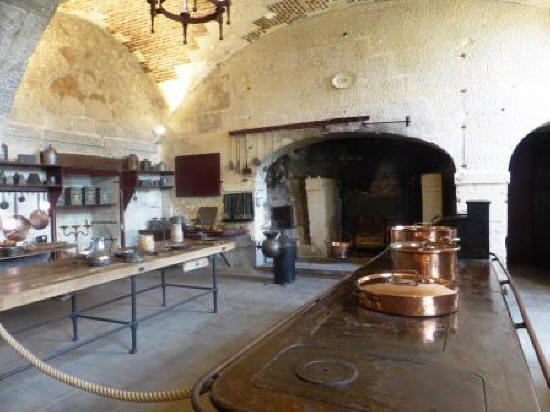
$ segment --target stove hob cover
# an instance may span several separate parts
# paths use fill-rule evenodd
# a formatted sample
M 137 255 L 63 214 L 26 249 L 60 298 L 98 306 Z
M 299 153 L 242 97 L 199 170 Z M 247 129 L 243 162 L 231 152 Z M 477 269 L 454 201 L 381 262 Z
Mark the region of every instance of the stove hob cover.
M 441 365 L 432 365 L 401 359 L 396 359 L 373 356 L 360 356 L 342 351 L 337 352 L 311 345 L 295 345 L 287 348 L 281 352 L 252 378 L 253 386 L 273 392 L 280 392 L 314 401 L 326 403 L 337 407 L 358 410 L 402 410 L 427 411 L 434 410 L 447 411 L 486 411 L 483 377 L 473 372 L 449 368 Z

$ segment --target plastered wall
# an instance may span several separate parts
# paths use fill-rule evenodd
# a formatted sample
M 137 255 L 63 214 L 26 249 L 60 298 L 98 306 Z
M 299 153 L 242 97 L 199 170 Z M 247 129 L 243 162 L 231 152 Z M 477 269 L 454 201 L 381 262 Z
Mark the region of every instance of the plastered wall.
M 221 64 L 191 94 L 168 121 L 174 133 L 164 144 L 164 157 L 169 162 L 173 161 L 173 154 L 222 152 L 223 190 L 253 190 L 261 186 L 261 167 L 256 178 L 246 179 L 227 168 L 230 159 L 228 130 L 347 116 L 370 115 L 372 121 L 402 120 L 409 114 L 413 122 L 411 126 L 348 126 L 360 132 L 388 132 L 433 143 L 451 155 L 455 162 L 458 210 L 465 210 L 465 200 L 481 198 L 491 200 L 491 248 L 501 255 L 505 255 L 508 167 L 509 159 L 517 143 L 530 132 L 550 120 L 550 77 L 547 71 L 550 58 L 550 17 L 548 10 L 493 0 L 410 0 L 367 3 L 332 12 L 295 23 L 256 42 Z M 310 130 L 300 132 L 276 134 L 274 149 L 279 151 L 303 138 L 315 139 L 328 131 Z M 219 199 L 175 199 L 190 216 L 200 203 L 217 204 Z M 348 89 L 334 89 L 331 83 L 333 76 L 345 72 L 355 80 Z M 272 147 L 260 137 L 260 157 L 271 158 Z M 248 152 L 251 159 L 256 152 L 254 136 L 249 136 Z

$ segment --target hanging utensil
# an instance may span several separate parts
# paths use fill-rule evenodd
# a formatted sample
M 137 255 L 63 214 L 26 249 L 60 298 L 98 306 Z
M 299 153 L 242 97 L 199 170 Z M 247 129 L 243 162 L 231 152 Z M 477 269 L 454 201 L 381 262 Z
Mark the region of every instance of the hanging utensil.
M 17 200 L 22 203 L 25 202 L 25 197 L 23 193 L 20 193 L 18 198 Z
M 49 224 L 50 220 L 49 215 L 45 211 L 41 209 L 40 204 L 40 195 L 41 194 L 37 193 L 37 207 L 31 214 L 29 220 L 32 227 L 37 230 L 41 230 L 46 228 Z
M 261 165 L 261 161 L 258 156 L 258 137 L 256 133 L 255 138 L 255 156 L 252 161 L 252 162 L 255 166 L 259 166 Z
M 245 166 L 243 170 L 242 169 L 242 174 L 247 176 L 252 174 L 252 172 L 251 168 L 248 167 L 248 143 L 248 138 L 247 140 L 248 135 L 245 135 Z
M 31 227 L 29 220 L 22 216 L 18 215 L 18 208 L 17 195 L 18 194 L 14 193 L 14 215 L 10 217 L 4 222 L 3 227 L 3 233 L 5 237 L 9 240 L 17 242 L 25 239 L 26 238 Z
M 0 204 L 0 208 L 5 210 L 9 208 L 9 204 L 5 199 L 5 194 L 3 191 L 2 196 L 2 202 Z
M 237 173 L 240 173 L 241 171 L 240 155 L 241 153 L 241 139 L 239 136 L 238 140 L 237 149 L 237 158 L 236 169 Z
M 233 161 L 233 153 L 232 149 L 233 145 L 233 141 L 232 143 L 233 138 L 230 135 L 229 139 L 230 143 L 229 154 L 230 152 L 229 170 L 233 171 L 234 169 L 235 171 L 235 165 Z

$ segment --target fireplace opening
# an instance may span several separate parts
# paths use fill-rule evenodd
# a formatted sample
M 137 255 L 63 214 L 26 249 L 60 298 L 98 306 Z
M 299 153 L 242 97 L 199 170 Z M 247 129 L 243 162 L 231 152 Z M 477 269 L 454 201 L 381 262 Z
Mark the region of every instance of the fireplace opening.
M 362 138 L 342 136 L 326 141 L 311 144 L 288 152 L 276 160 L 267 170 L 267 224 L 274 228 L 283 229 L 282 225 L 288 225 L 286 232 L 298 241 L 298 253 L 300 257 L 328 257 L 327 241 L 347 241 L 353 243 L 352 256 L 368 256 L 384 248 L 388 243 L 389 228 L 393 225 L 417 223 L 456 214 L 456 194 L 454 182 L 455 166 L 450 156 L 436 146 L 408 138 L 376 135 Z

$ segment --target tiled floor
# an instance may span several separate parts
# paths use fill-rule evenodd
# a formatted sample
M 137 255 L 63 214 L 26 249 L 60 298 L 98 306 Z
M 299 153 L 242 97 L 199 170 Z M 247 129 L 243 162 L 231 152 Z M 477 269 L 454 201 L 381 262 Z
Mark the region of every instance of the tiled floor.
M 127 329 L 73 351 L 51 362 L 55 367 L 95 382 L 127 389 L 145 391 L 164 390 L 193 384 L 199 377 L 243 346 L 280 319 L 332 285 L 337 281 L 335 277 L 298 277 L 295 284 L 286 286 L 273 285 L 265 276 L 220 276 L 220 314 L 211 314 L 212 302 L 211 296 L 206 296 L 140 324 L 138 331 L 138 354 L 129 356 L 130 337 Z M 71 388 L 33 370 L 28 370 L 0 382 L 0 412 L 46 411 L 189 410 L 188 402 L 142 405 L 109 400 Z M 68 319 L 19 336 L 22 342 L 35 352 L 40 354 L 69 343 L 72 329 Z M 70 302 L 58 302 L 50 300 L 1 314 L 0 321 L 11 329 L 62 313 L 68 309 Z M 81 306 L 129 292 L 129 279 L 86 290 L 79 299 Z M 159 289 L 138 296 L 138 316 L 157 309 L 161 301 Z M 124 319 L 130 317 L 129 299 L 94 311 L 98 316 L 111 316 Z M 0 372 L 20 363 L 18 357 L 2 343 L 0 349 Z M 81 339 L 112 327 L 108 324 L 81 320 Z M 139 289 L 158 282 L 158 273 L 139 276 Z M 188 283 L 205 284 L 209 281 L 209 274 L 186 275 Z M 172 288 L 169 293 L 169 300 L 196 292 Z M 170 274 L 168 280 L 175 278 L 178 274 Z
M 548 360 L 550 360 L 550 270 L 523 265 L 511 265 L 509 269 L 517 285 L 528 315 L 532 323 L 539 341 Z M 540 402 L 544 411 L 550 412 L 550 391 L 544 379 L 529 337 L 525 330 L 519 330 L 518 333 L 529 365 L 532 373 Z M 511 308 L 515 320 L 520 318 L 512 301 Z

